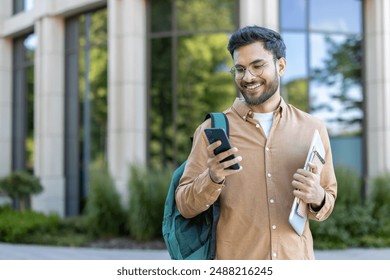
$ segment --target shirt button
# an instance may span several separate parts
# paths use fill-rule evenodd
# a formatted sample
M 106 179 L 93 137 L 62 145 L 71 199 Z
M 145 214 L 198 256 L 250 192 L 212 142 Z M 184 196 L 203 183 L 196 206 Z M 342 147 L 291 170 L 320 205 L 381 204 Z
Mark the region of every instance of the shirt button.
M 206 204 L 206 207 L 209 208 L 211 206 L 208 204 Z
M 276 225 L 272 225 L 272 229 L 275 230 L 276 229 Z
M 276 254 L 278 253 L 274 252 L 272 253 L 273 257 L 276 257 L 278 255 Z
M 259 128 L 261 126 L 258 124 L 256 124 L 256 127 Z
M 268 173 L 267 176 L 270 177 L 272 176 L 271 173 Z
M 220 192 L 221 190 L 221 188 L 218 188 L 217 191 Z
M 267 151 L 271 150 L 267 147 L 266 146 L 266 151 Z
M 272 205 L 275 201 L 274 200 L 274 199 L 271 199 L 269 200 Z

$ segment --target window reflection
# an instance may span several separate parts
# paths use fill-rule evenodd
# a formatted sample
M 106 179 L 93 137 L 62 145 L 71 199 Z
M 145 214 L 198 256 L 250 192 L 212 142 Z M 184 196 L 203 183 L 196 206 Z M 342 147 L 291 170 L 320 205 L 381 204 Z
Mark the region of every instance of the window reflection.
M 361 33 L 361 1 L 351 0 L 336 0 L 316 1 L 310 0 L 310 30 L 336 32 Z
M 150 90 L 150 104 L 151 110 L 149 110 L 150 120 L 149 128 L 151 136 L 149 143 L 150 163 L 153 166 L 157 166 L 162 163 L 165 166 L 173 157 L 173 122 L 172 118 L 173 114 L 173 102 L 172 69 L 172 47 L 171 38 L 158 38 L 151 41 L 152 50 L 151 51 L 151 76 L 152 84 Z
M 151 31 L 153 32 L 170 31 L 172 27 L 172 12 L 171 1 L 163 0 L 152 0 L 154 1 L 150 1 L 150 6 L 151 22 L 150 20 L 151 27 Z
M 326 123 L 330 135 L 334 162 L 335 166 L 340 165 L 349 167 L 362 175 L 362 135 L 364 114 L 362 108 L 363 101 L 361 69 L 362 62 L 361 33 L 362 13 L 361 9 L 362 1 L 350 0 L 280 0 L 282 34 L 286 42 L 287 50 L 287 69 L 282 81 L 282 94 L 291 103 L 299 108 L 309 112 L 319 118 Z M 302 106 L 306 102 L 308 107 Z M 302 70 L 303 66 L 307 70 Z
M 307 37 L 306 33 L 300 32 L 287 32 L 282 34 L 283 38 L 288 49 L 287 58 L 289 69 L 291 64 L 295 68 L 286 72 L 282 79 L 283 88 L 282 89 L 282 94 L 286 101 L 300 109 L 305 111 L 309 111 L 308 88 L 307 54 Z
M 186 0 L 176 0 L 177 17 L 178 19 L 177 26 L 178 30 L 185 31 L 207 31 L 220 29 L 223 30 L 230 30 L 234 28 L 235 22 L 234 18 L 235 8 L 235 1 L 217 0 L 194 0 L 190 1 Z
M 330 133 L 333 135 L 348 134 L 360 134 L 362 129 L 362 120 L 363 116 L 362 105 L 361 71 L 360 66 L 362 62 L 361 51 L 361 40 L 359 36 L 330 36 L 323 34 L 312 34 L 311 39 L 312 50 L 315 46 L 316 51 L 312 53 L 312 74 L 311 91 L 310 89 L 311 109 L 314 114 L 319 116 L 329 124 Z
M 236 96 L 235 89 L 232 78 L 227 66 L 232 64 L 230 55 L 226 49 L 227 39 L 226 33 L 216 33 L 209 35 L 204 35 L 181 37 L 179 41 L 178 48 L 178 115 L 177 122 L 178 130 L 185 135 L 192 135 L 196 127 L 203 119 L 208 112 L 215 111 L 221 111 L 230 106 Z M 178 149 L 184 151 L 189 151 L 191 144 L 187 137 L 178 138 Z M 187 155 L 183 154 L 179 161 L 183 161 Z
M 207 0 L 193 1 L 173 0 L 171 1 L 151 1 L 151 35 L 151 72 L 149 121 L 150 137 L 150 164 L 154 167 L 171 163 L 175 164 L 184 160 L 188 155 L 191 145 L 190 138 L 193 134 L 197 125 L 202 122 L 206 114 L 212 111 L 225 109 L 232 102 L 236 95 L 234 83 L 229 72 L 232 61 L 226 47 L 228 40 L 228 34 L 236 29 L 237 0 Z M 161 17 L 155 17 L 160 14 L 165 14 Z
M 13 14 L 16 14 L 21 12 L 30 10 L 33 8 L 34 4 L 34 0 L 13 0 Z
M 13 115 L 13 148 L 12 155 L 13 159 L 12 166 L 12 170 L 27 170 L 32 173 L 34 169 L 34 57 L 36 45 L 36 37 L 33 33 L 29 35 L 15 39 L 13 43 Z
M 293 1 L 289 0 L 281 0 L 280 7 L 280 11 L 281 25 L 282 29 L 301 29 L 299 30 L 305 29 L 307 20 L 307 13 L 306 4 L 307 0 L 297 0 Z

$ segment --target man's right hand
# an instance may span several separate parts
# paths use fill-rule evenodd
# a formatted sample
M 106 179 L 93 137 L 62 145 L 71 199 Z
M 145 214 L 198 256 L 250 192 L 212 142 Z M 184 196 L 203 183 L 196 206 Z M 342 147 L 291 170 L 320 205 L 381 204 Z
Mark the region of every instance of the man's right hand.
M 209 175 L 213 182 L 218 183 L 222 183 L 225 179 L 225 177 L 238 172 L 242 171 L 242 167 L 240 164 L 240 168 L 236 170 L 232 169 L 228 169 L 228 167 L 236 163 L 241 162 L 242 158 L 241 156 L 236 156 L 232 159 L 227 161 L 221 162 L 226 158 L 231 155 L 235 154 L 239 151 L 235 146 L 230 149 L 217 155 L 214 154 L 214 150 L 221 145 L 221 141 L 218 140 L 212 144 L 207 147 L 208 157 L 208 161 Z

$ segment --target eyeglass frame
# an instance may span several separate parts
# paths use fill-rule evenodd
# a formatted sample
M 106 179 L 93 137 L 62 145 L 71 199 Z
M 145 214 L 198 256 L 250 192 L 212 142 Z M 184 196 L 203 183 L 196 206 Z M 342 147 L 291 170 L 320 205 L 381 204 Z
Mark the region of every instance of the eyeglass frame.
M 247 70 L 253 76 L 260 76 L 263 74 L 265 66 L 266 66 L 270 63 L 266 61 L 260 65 L 258 66 L 261 67 L 261 73 L 259 74 L 254 74 L 250 71 L 250 67 L 258 63 L 263 62 L 263 60 L 259 59 L 260 60 L 256 60 L 250 63 L 248 67 L 245 67 L 241 65 L 238 66 L 243 68 L 243 74 L 241 78 L 237 78 L 236 75 L 237 66 L 235 66 L 231 67 L 230 71 L 229 71 L 235 79 L 241 80 L 245 77 Z M 273 60 L 275 64 L 278 59 L 276 58 L 275 58 Z

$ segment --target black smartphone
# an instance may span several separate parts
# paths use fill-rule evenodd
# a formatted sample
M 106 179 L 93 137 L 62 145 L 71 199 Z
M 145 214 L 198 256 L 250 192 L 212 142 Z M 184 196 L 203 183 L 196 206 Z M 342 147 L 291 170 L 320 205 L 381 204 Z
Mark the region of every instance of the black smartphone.
M 228 150 L 231 149 L 231 146 L 225 131 L 221 128 L 207 128 L 204 130 L 209 143 L 211 144 L 219 140 L 223 143 L 213 151 L 215 155 Z M 239 169 L 240 165 L 237 163 L 227 167 L 230 169 Z M 235 157 L 234 155 L 230 155 L 221 161 L 222 162 L 230 160 L 234 158 Z

